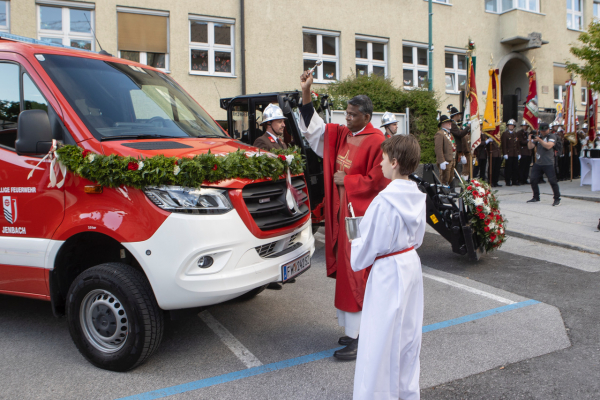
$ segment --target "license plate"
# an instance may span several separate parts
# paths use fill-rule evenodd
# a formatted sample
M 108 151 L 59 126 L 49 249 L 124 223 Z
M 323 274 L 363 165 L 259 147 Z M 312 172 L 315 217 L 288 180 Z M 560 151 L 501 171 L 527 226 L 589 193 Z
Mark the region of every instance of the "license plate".
M 310 252 L 307 252 L 298 258 L 292 261 L 281 266 L 282 270 L 282 283 L 297 276 L 306 270 L 310 267 Z

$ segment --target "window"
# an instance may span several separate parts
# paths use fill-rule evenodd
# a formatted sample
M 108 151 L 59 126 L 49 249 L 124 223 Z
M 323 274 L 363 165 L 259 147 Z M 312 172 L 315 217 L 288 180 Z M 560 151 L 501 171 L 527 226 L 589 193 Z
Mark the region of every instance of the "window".
M 94 12 L 89 3 L 73 3 L 73 7 L 58 7 L 47 5 L 41 2 L 38 6 L 38 38 L 43 41 L 55 44 L 73 47 L 92 51 L 96 48 L 93 35 L 94 21 Z
M 583 28 L 583 21 L 582 0 L 567 0 L 567 29 L 582 30 Z
M 593 4 L 593 15 L 594 19 L 598 20 L 600 17 L 600 1 L 596 0 L 595 0 Z
M 321 60 L 324 62 L 314 70 L 313 75 L 315 82 L 325 83 L 337 80 L 339 75 L 339 33 L 320 31 L 305 29 L 303 32 L 303 70 L 305 71 L 314 67 L 317 60 Z
M 554 102 L 563 102 L 563 96 L 565 92 L 565 84 L 570 78 L 570 73 L 566 69 L 564 65 L 559 65 L 555 64 L 553 68 L 554 76 Z
M 581 95 L 581 103 L 582 105 L 586 105 L 587 103 L 587 90 L 588 84 L 586 80 L 581 78 L 580 79 L 580 84 L 579 86 L 579 81 L 577 82 L 579 87 L 581 87 L 580 91 Z
M 10 21 L 10 13 L 9 11 L 10 5 L 9 1 L 0 0 L 0 31 L 3 31 L 8 32 L 10 27 L 9 23 Z
M 463 90 L 465 90 L 467 77 L 467 68 L 466 55 L 446 52 L 445 55 L 445 82 L 446 92 L 453 93 L 458 93 Z
M 516 9 L 534 12 L 539 12 L 539 0 L 485 0 L 485 10 L 489 12 L 501 13 Z
M 201 17 L 189 16 L 190 32 L 189 54 L 190 60 L 189 73 L 197 75 L 234 76 L 234 20 L 226 19 L 208 19 Z
M 428 88 L 428 56 L 427 58 L 428 49 L 423 46 L 419 46 L 404 44 L 403 47 L 403 84 L 405 88 L 411 88 L 415 87 Z
M 169 12 L 154 11 L 133 9 L 122 7 L 117 7 L 118 31 L 118 53 L 119 57 L 160 69 L 169 70 L 168 32 L 169 26 Z
M 356 63 L 356 75 L 376 74 L 386 78 L 387 75 L 387 47 L 388 39 L 371 38 L 361 36 L 357 36 L 355 41 Z

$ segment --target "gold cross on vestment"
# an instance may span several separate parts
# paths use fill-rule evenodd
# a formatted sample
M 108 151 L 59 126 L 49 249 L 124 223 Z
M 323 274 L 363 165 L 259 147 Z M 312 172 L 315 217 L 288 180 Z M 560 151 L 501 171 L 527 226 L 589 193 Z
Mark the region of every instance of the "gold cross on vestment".
M 349 160 L 349 150 L 348 150 L 345 156 L 338 155 L 337 158 L 336 163 L 340 165 L 340 169 L 338 170 L 342 171 L 346 168 L 350 169 L 350 168 L 352 164 L 352 160 Z

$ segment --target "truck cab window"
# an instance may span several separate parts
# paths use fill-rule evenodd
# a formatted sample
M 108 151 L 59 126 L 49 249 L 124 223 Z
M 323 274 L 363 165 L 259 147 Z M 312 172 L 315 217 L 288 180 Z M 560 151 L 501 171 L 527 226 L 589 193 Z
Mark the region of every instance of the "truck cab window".
M 35 85 L 27 73 L 23 73 L 23 92 L 24 110 L 31 110 L 40 109 L 48 112 L 48 103 Z
M 20 110 L 19 77 L 20 65 L 9 63 L 0 63 L 0 77 L 2 77 L 0 84 L 0 145 L 14 149 L 17 130 L 17 123 Z

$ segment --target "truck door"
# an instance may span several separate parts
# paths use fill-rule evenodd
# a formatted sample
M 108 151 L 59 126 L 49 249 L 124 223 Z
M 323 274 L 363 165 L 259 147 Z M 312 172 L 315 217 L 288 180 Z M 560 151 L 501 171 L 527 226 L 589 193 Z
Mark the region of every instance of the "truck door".
M 57 125 L 59 118 L 55 111 L 18 59 L 4 60 L 0 57 L 0 198 L 2 202 L 3 214 L 0 218 L 0 293 L 4 293 L 37 298 L 47 298 L 49 292 L 46 278 L 45 253 L 51 238 L 64 217 L 64 190 L 60 188 L 48 188 L 50 173 L 50 162 L 44 161 L 36 168 L 42 157 L 26 156 L 18 155 L 15 150 L 19 113 L 24 110 L 37 109 L 45 110 L 50 116 L 51 125 Z M 29 180 L 28 175 L 33 168 L 35 171 Z

